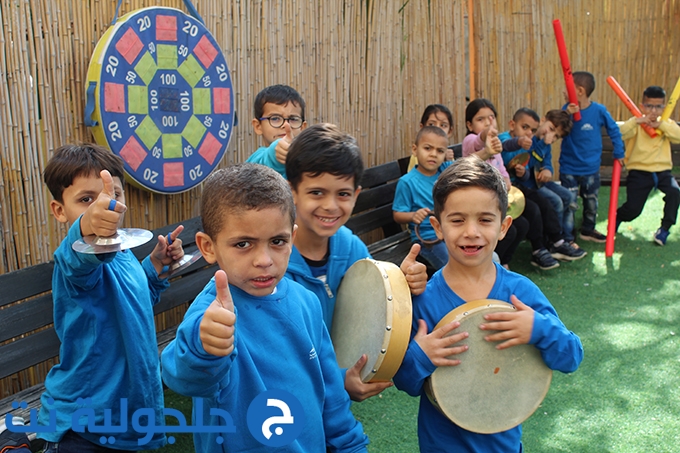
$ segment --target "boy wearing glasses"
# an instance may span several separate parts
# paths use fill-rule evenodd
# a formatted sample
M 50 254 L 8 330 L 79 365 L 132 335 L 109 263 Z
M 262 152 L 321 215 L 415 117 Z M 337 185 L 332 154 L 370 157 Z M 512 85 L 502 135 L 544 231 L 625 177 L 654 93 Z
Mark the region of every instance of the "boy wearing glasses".
M 560 179 L 562 186 L 572 191 L 578 200 L 579 193 L 583 201 L 583 218 L 580 234 L 582 240 L 600 243 L 606 242 L 606 236 L 595 229 L 597 217 L 598 203 L 598 196 L 600 185 L 600 169 L 602 150 L 602 139 L 601 130 L 604 126 L 613 143 L 613 157 L 623 164 L 624 150 L 621 134 L 617 125 L 604 105 L 591 101 L 590 97 L 595 88 L 595 79 L 591 73 L 583 71 L 573 72 L 574 82 L 578 99 L 578 104 L 569 104 L 562 107 L 571 115 L 580 111 L 582 120 L 573 122 L 572 132 L 563 139 L 559 161 L 560 167 Z
M 660 246 L 666 245 L 670 227 L 675 224 L 680 203 L 680 187 L 671 172 L 673 166 L 670 143 L 680 143 L 680 126 L 672 120 L 659 121 L 665 106 L 665 91 L 660 86 L 649 86 L 643 93 L 641 109 L 643 116 L 639 118 L 632 117 L 619 128 L 626 143 L 626 152 L 625 163 L 628 170 L 626 193 L 627 191 L 627 201 L 617 210 L 617 230 L 620 223 L 632 221 L 640 215 L 650 192 L 657 187 L 664 195 L 664 212 L 660 228 L 654 233 L 653 241 Z M 648 124 L 659 132 L 655 138 L 651 138 L 642 128 L 642 124 Z
M 256 134 L 262 136 L 265 145 L 260 148 L 248 158 L 247 162 L 262 164 L 273 169 L 286 178 L 285 165 L 286 158 L 291 141 L 296 136 L 307 126 L 305 119 L 305 102 L 299 93 L 294 89 L 286 85 L 272 85 L 259 92 L 255 99 L 254 106 L 254 117 L 251 123 Z

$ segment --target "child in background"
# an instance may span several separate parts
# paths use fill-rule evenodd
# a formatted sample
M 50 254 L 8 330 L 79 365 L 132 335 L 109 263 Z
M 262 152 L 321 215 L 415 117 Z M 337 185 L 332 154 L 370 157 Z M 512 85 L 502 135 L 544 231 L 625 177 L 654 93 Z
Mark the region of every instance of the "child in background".
M 453 309 L 469 301 L 488 298 L 511 302 L 517 311 L 489 314 L 479 328 L 490 332 L 486 341 L 500 343 L 495 347 L 503 349 L 523 344 L 532 344 L 539 350 L 546 365 L 551 369 L 569 373 L 577 369 L 583 358 L 583 350 L 579 337 L 565 327 L 553 307 L 537 286 L 525 277 L 506 270 L 492 261 L 492 252 L 497 241 L 502 238 L 510 224 L 510 218 L 506 217 L 507 195 L 502 176 L 490 165 L 476 158 L 464 158 L 456 161 L 442 173 L 433 190 L 435 213 L 432 222 L 438 236 L 444 239 L 449 253 L 449 262 L 428 281 L 425 293 L 413 299 L 413 315 L 412 338 L 403 362 L 394 379 L 397 388 L 420 398 L 418 429 L 420 451 L 439 451 L 501 453 L 521 451 L 521 425 L 503 432 L 492 434 L 473 433 L 454 424 L 435 407 L 424 393 L 423 384 L 438 366 L 456 366 L 466 361 L 465 351 L 476 346 L 457 344 L 468 336 L 467 332 L 456 331 L 460 323 L 450 323 L 436 330 L 434 326 Z M 454 330 L 452 336 L 443 336 Z
M 365 452 L 368 441 L 361 426 L 353 417 L 328 332 L 324 324 L 318 298 L 302 286 L 284 277 L 295 236 L 295 208 L 290 188 L 283 178 L 271 169 L 255 164 L 241 164 L 217 171 L 206 180 L 201 201 L 201 215 L 204 231 L 196 234 L 196 242 L 207 262 L 219 264 L 220 269 L 189 308 L 175 338 L 162 353 L 163 379 L 175 392 L 194 397 L 194 418 L 197 400 L 202 398 L 204 426 L 224 425 L 221 415 L 211 415 L 211 408 L 225 409 L 232 417 L 239 431 L 226 437 L 223 447 L 218 445 L 216 432 L 203 430 L 194 434 L 195 449 L 200 453 L 219 451 L 264 451 L 268 449 L 248 431 L 251 402 L 261 393 L 273 389 L 287 391 L 301 402 L 306 422 L 304 429 L 286 451 L 307 452 Z
M 511 186 L 511 181 L 500 154 L 502 150 L 502 145 L 498 136 L 496 117 L 497 113 L 495 108 L 489 100 L 480 97 L 470 102 L 466 108 L 466 124 L 468 132 L 462 144 L 462 153 L 463 157 L 474 155 L 486 161 L 500 172 L 506 184 L 507 191 Z M 509 263 L 520 242 L 525 238 L 529 228 L 529 222 L 524 216 L 520 216 L 511 222 L 508 232 L 499 240 L 496 252 L 503 267 L 509 268 Z
M 452 128 L 453 120 L 451 111 L 445 106 L 441 104 L 431 104 L 426 107 L 421 117 L 420 126 L 421 129 L 426 126 L 435 126 L 441 128 L 445 133 L 449 141 L 453 132 Z M 408 173 L 418 164 L 416 156 L 412 154 L 411 157 L 408 168 Z M 445 161 L 453 161 L 454 159 L 453 150 L 448 148 L 448 141 L 447 144 L 447 149 L 445 157 Z
M 57 430 L 53 432 L 39 432 L 37 436 L 47 441 L 45 453 L 78 453 L 127 450 L 138 450 L 139 433 L 131 429 L 123 433 L 73 432 L 71 415 L 87 405 L 79 400 L 90 399 L 95 419 L 89 418 L 89 426 L 131 426 L 134 411 L 143 408 L 152 408 L 155 427 L 163 424 L 163 395 L 154 322 L 153 305 L 159 302 L 161 292 L 169 286 L 167 280 L 159 278 L 165 267 L 183 256 L 182 241 L 177 237 L 182 230 L 181 226 L 171 233 L 172 245 L 161 235 L 154 250 L 140 263 L 130 250 L 97 255 L 78 253 L 72 249 L 73 242 L 90 235 L 108 237 L 116 234 L 126 212 L 124 188 L 124 169 L 122 160 L 105 148 L 95 145 L 65 145 L 55 151 L 44 170 L 44 180 L 53 197 L 49 208 L 58 222 L 71 224 L 67 235 L 54 254 L 53 294 L 55 330 L 60 340 L 60 362 L 51 369 L 46 379 L 39 417 L 40 424 L 48 425 L 51 409 L 57 412 Z M 158 431 L 144 449 L 155 449 L 165 445 L 165 435 Z M 127 420 L 120 420 L 122 398 L 127 399 Z M 113 436 L 115 444 L 108 448 L 99 441 Z M 105 423 L 104 410 L 111 410 L 111 420 Z
M 551 144 L 560 137 L 569 134 L 572 122 L 568 114 L 564 110 L 549 110 L 537 128 L 536 133 L 533 137 L 530 152 L 530 158 L 523 176 L 515 180 L 518 186 L 531 190 L 535 190 L 551 204 L 560 222 L 560 239 L 555 241 L 557 234 L 550 238 L 553 242 L 549 250 L 554 258 L 566 261 L 574 261 L 584 257 L 587 253 L 573 242 L 573 214 L 572 210 L 575 206 L 572 193 L 558 184 L 552 181 L 552 157 Z M 505 154 L 504 159 L 508 160 L 512 158 L 513 153 Z M 515 172 L 522 170 L 515 167 Z M 542 214 L 548 210 L 541 210 Z
M 628 200 L 617 210 L 617 230 L 620 223 L 632 221 L 640 215 L 650 192 L 657 187 L 664 195 L 664 213 L 660 227 L 653 235 L 654 242 L 661 246 L 666 244 L 671 226 L 675 224 L 680 203 L 680 188 L 671 171 L 673 167 L 670 143 L 680 143 L 680 126 L 673 120 L 659 121 L 659 115 L 663 112 L 666 94 L 662 87 L 650 86 L 645 89 L 642 100 L 641 109 L 643 116 L 639 118 L 632 117 L 620 127 L 622 137 L 626 142 L 626 152 L 625 163 L 628 170 L 626 191 Z M 644 123 L 663 132 L 652 138 L 641 128 Z
M 298 228 L 286 275 L 316 294 L 320 302 L 324 320 L 330 331 L 339 286 L 347 270 L 358 260 L 371 257 L 366 245 L 344 225 L 350 217 L 360 190 L 360 184 L 364 168 L 359 148 L 354 137 L 341 132 L 335 125 L 321 123 L 309 127 L 298 136 L 292 144 L 286 160 L 286 170 L 296 206 L 296 223 Z M 392 384 L 388 382 L 363 383 L 359 374 L 367 360 L 365 353 L 345 374 L 345 388 L 353 400 L 360 401 L 377 394 Z M 400 265 L 413 295 L 420 294 L 425 288 L 427 281 L 426 265 L 415 261 L 421 246 L 414 244 Z
M 559 160 L 560 168 L 560 180 L 563 187 L 572 191 L 575 200 L 580 193 L 583 204 L 583 218 L 580 234 L 581 239 L 599 243 L 606 243 L 606 236 L 595 229 L 597 217 L 600 182 L 600 170 L 602 150 L 602 126 L 606 129 L 613 145 L 613 157 L 623 165 L 624 149 L 620 131 L 618 127 L 604 105 L 591 101 L 590 97 L 595 88 L 595 78 L 590 72 L 579 71 L 573 73 L 574 82 L 578 98 L 578 104 L 569 104 L 564 106 L 568 113 L 572 115 L 577 112 L 581 112 L 581 120 L 574 123 L 571 133 L 563 138 Z
M 434 205 L 432 197 L 432 189 L 438 177 L 446 167 L 450 165 L 452 161 L 445 161 L 448 142 L 448 138 L 443 129 L 437 126 L 425 126 L 420 129 L 412 146 L 412 152 L 417 161 L 416 167 L 400 178 L 396 188 L 393 204 L 393 217 L 396 223 L 408 224 L 412 241 L 421 245 L 421 256 L 430 263 L 433 268 L 437 270 L 444 266 L 448 260 L 448 252 L 444 243 L 440 242 L 430 245 L 423 243 L 415 233 L 415 228 L 418 224 L 421 238 L 425 241 L 430 241 L 438 239 L 429 221 Z
M 255 99 L 254 106 L 254 116 L 251 123 L 256 134 L 261 136 L 265 145 L 248 157 L 247 162 L 257 163 L 273 168 L 286 179 L 285 162 L 289 147 L 294 137 L 307 127 L 305 119 L 305 101 L 295 89 L 285 85 L 272 85 L 259 92 Z

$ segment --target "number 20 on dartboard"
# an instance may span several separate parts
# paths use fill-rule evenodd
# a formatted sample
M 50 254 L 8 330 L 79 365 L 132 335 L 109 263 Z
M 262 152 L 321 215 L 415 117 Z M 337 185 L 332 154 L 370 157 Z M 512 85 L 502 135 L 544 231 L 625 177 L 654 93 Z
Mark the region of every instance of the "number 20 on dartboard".
M 160 7 L 150 7 L 131 12 L 120 18 L 102 37 L 95 48 L 88 71 L 88 95 L 86 119 L 98 143 L 105 145 L 123 159 L 128 176 L 139 185 L 159 193 L 178 193 L 195 187 L 214 170 L 226 151 L 234 125 L 234 105 L 231 79 L 226 61 L 217 43 L 201 22 L 177 9 Z

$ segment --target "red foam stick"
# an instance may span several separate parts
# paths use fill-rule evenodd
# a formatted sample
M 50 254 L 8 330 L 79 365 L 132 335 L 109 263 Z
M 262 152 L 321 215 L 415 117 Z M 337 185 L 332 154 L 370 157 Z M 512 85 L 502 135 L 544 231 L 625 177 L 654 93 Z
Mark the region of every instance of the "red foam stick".
M 572 72 L 565 42 L 560 19 L 554 19 L 553 24 L 554 30 L 565 80 L 566 87 L 569 100 L 569 103 L 578 105 L 578 100 Z M 574 121 L 581 121 L 581 116 L 580 112 L 576 112 L 573 116 Z
M 614 250 L 614 244 L 616 225 L 616 219 L 618 204 L 618 196 L 620 181 L 621 169 L 621 165 L 618 159 L 614 159 L 611 187 L 608 220 L 607 237 L 605 245 L 605 257 L 612 257 Z
M 608 76 L 606 80 L 609 85 L 615 92 L 618 96 L 624 103 L 631 113 L 636 117 L 642 117 L 642 113 L 637 106 L 631 99 L 616 80 L 612 76 Z M 651 138 L 655 138 L 657 135 L 657 131 L 648 124 L 641 124 L 641 126 L 647 133 Z

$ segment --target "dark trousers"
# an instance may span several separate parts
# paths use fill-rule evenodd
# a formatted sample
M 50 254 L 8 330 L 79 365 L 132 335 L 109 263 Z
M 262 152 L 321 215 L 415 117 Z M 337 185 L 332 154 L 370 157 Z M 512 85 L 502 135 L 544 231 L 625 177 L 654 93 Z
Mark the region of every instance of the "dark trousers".
M 516 219 L 514 219 L 503 240 L 499 241 L 494 251 L 499 255 L 500 263 L 504 265 L 509 264 L 515 251 L 521 242 L 526 236 L 529 226 L 528 222 L 522 215 Z
M 677 216 L 680 203 L 680 188 L 676 180 L 672 175 L 670 170 L 656 173 L 636 170 L 630 170 L 627 177 L 627 200 L 617 211 L 617 221 L 622 222 L 628 222 L 633 220 L 641 214 L 647 199 L 650 193 L 655 187 L 665 194 L 664 199 L 664 214 L 661 223 L 661 227 L 667 230 L 676 223 Z
M 563 238 L 561 223 L 557 213 L 551 203 L 544 197 L 535 190 L 521 187 L 527 201 L 527 206 L 529 205 L 528 201 L 533 202 L 538 208 L 539 214 L 533 214 L 535 218 L 540 214 L 542 229 L 538 228 L 538 220 L 532 221 L 527 237 L 531 242 L 533 251 L 545 247 L 545 237 L 553 244 Z M 525 212 L 527 211 L 527 207 L 525 207 Z
M 132 453 L 128 451 L 118 450 L 95 444 L 90 442 L 71 430 L 69 430 L 64 435 L 62 439 L 57 443 L 46 442 L 44 453 L 112 453 L 116 452 L 125 453 Z

